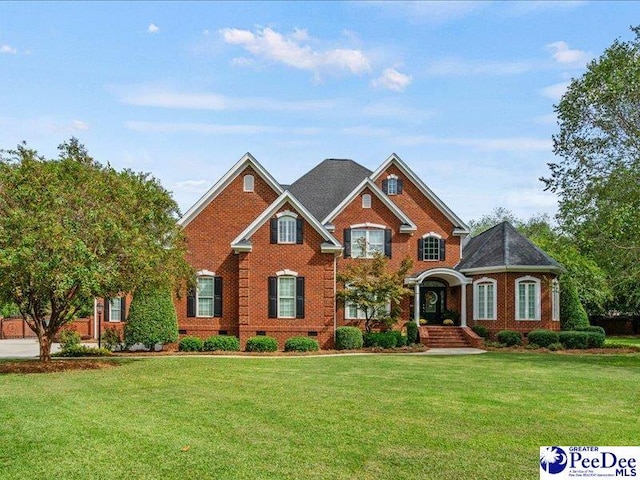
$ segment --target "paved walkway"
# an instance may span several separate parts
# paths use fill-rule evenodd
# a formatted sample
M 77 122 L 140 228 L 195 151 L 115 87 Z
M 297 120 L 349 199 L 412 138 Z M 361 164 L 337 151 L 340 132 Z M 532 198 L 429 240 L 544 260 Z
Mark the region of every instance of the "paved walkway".
M 8 340 L 0 340 L 0 358 L 4 359 L 11 358 L 35 358 L 39 356 L 39 345 L 37 339 L 10 339 Z M 464 355 L 485 353 L 484 350 L 473 348 L 435 348 L 423 352 L 409 353 L 409 355 Z M 228 358 L 265 358 L 265 356 L 217 355 L 205 355 L 211 358 L 221 357 Z M 375 355 L 375 353 L 365 352 L 359 353 L 320 355 L 323 357 L 330 356 L 353 355 Z M 275 356 L 270 358 L 308 358 L 308 356 Z M 51 352 L 54 353 L 60 350 L 59 344 L 53 343 Z M 168 356 L 151 357 L 148 356 L 139 358 L 168 358 Z M 97 346 L 95 343 L 90 345 Z

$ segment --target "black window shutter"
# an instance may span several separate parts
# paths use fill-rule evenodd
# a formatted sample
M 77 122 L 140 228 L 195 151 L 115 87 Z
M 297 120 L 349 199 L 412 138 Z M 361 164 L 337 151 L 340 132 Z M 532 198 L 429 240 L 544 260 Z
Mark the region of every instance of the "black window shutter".
M 121 297 L 120 315 L 121 321 L 126 321 L 126 297 Z
M 196 315 L 196 298 L 195 293 L 196 293 L 195 289 L 190 289 L 187 294 L 187 317 L 195 317 Z
M 392 257 L 391 244 L 392 234 L 392 230 L 390 229 L 385 229 L 385 239 L 384 252 L 386 257 L 390 258 Z
M 278 243 L 278 218 L 274 218 L 270 220 L 270 244 L 274 244 Z
M 277 318 L 277 277 L 268 277 L 268 318 Z
M 445 241 L 444 239 L 440 239 L 439 241 L 440 253 L 440 261 L 445 260 Z
M 213 317 L 222 317 L 223 290 L 223 281 L 222 277 L 216 276 L 214 279 L 214 302 L 213 309 L 214 307 Z
M 296 277 L 296 318 L 305 318 L 305 277 Z
M 423 238 L 419 238 L 418 241 L 418 252 L 417 257 L 419 261 L 423 261 L 424 259 L 424 240 Z
M 109 321 L 110 315 L 110 300 L 109 298 L 105 298 L 104 301 L 104 309 L 103 307 L 104 313 L 104 322 Z
M 398 179 L 397 182 L 397 194 L 402 194 L 403 192 L 403 181 L 402 179 Z
M 382 180 L 382 189 L 385 194 L 388 194 L 388 180 Z
M 343 239 L 344 247 L 344 258 L 350 258 L 351 256 L 351 229 L 344 229 L 344 241 Z
M 298 244 L 302 244 L 303 242 L 303 232 L 304 222 L 302 218 L 297 218 L 296 221 L 296 243 Z

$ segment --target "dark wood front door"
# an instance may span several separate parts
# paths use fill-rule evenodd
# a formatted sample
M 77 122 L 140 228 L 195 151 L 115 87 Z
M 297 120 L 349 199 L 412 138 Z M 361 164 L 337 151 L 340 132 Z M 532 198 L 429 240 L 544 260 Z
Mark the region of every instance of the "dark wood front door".
M 444 312 L 446 307 L 446 286 L 425 286 L 420 288 L 420 317 L 426 319 L 429 324 L 442 324 Z

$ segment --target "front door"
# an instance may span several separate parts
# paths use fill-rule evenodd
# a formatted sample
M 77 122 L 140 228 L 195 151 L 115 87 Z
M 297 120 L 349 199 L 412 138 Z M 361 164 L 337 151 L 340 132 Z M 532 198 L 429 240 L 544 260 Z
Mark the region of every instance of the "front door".
M 426 319 L 429 324 L 439 324 L 443 322 L 446 305 L 446 286 L 440 282 L 430 281 L 420 288 L 420 317 Z

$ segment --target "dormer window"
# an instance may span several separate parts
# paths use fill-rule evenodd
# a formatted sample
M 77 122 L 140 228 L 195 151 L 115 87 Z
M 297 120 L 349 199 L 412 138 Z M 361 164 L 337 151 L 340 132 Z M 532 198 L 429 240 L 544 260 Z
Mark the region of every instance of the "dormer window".
M 445 241 L 441 236 L 434 232 L 431 232 L 418 239 L 418 260 L 423 261 L 440 261 L 445 260 Z
M 244 176 L 243 181 L 243 188 L 244 192 L 253 192 L 254 190 L 254 186 L 255 180 L 253 175 L 249 174 L 248 174 Z
M 382 189 L 385 194 L 390 195 L 397 195 L 402 194 L 403 190 L 403 182 L 396 175 L 392 174 L 382 181 Z
M 370 209 L 371 207 L 371 195 L 369 194 L 363 194 L 362 197 L 362 208 Z

